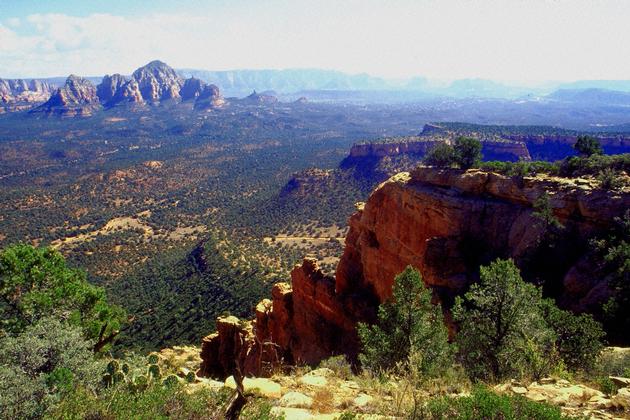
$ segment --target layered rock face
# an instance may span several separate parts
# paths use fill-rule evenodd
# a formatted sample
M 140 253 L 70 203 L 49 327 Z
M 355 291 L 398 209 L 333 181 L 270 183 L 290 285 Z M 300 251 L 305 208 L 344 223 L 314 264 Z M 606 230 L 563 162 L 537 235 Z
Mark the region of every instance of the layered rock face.
M 194 108 L 202 110 L 219 107 L 224 104 L 224 100 L 216 86 L 207 84 L 199 79 L 192 78 L 184 80 L 173 69 L 163 62 L 156 60 L 136 70 L 132 75 L 130 81 L 118 74 L 105 76 L 97 89 L 97 93 L 100 100 L 106 107 L 127 103 L 134 104 L 155 104 L 165 101 L 194 101 Z
M 203 360 L 199 374 L 203 376 L 224 377 L 230 375 L 237 366 L 246 375 L 270 375 L 274 367 L 284 363 L 316 363 L 332 354 L 354 353 L 358 347 L 355 325 L 360 320 L 374 320 L 376 304 L 371 295 L 358 290 L 341 295 L 335 292 L 335 279 L 324 275 L 314 259 L 305 259 L 301 266 L 296 266 L 291 274 L 292 285 L 280 282 L 272 288 L 272 300 L 265 299 L 256 306 L 256 318 L 251 321 L 241 321 L 234 317 L 226 317 L 217 319 L 217 331 L 202 340 L 201 356 Z
M 12 111 L 29 108 L 38 103 L 45 102 L 54 91 L 54 87 L 47 82 L 35 79 L 28 81 L 20 79 L 0 79 L 0 110 L 7 111 Z
M 88 116 L 100 108 L 100 103 L 96 93 L 96 88 L 91 82 L 76 75 L 70 75 L 66 81 L 64 87 L 57 89 L 45 103 L 29 112 L 35 113 L 42 113 L 47 115 L 74 116 Z
M 174 70 L 163 62 L 155 60 L 138 69 L 133 73 L 132 78 L 137 82 L 139 90 L 144 100 L 148 102 L 158 102 L 164 100 L 180 98 L 180 90 L 183 84 L 183 80 L 179 76 Z
M 619 194 L 592 188 L 581 180 L 576 181 L 545 178 L 526 178 L 521 180 L 483 171 L 438 170 L 430 168 L 420 168 L 411 175 L 406 173 L 399 174 L 380 186 L 371 196 L 363 210 L 352 216 L 344 254 L 337 269 L 337 290 L 341 292 L 358 288 L 371 288 L 381 301 L 390 296 L 394 277 L 409 264 L 421 270 L 425 283 L 444 296 L 459 294 L 475 278 L 476 268 L 480 264 L 498 257 L 513 258 L 521 268 L 527 268 L 527 258 L 542 234 L 543 226 L 534 214 L 534 201 L 548 191 L 554 214 L 576 241 L 585 241 L 608 228 L 616 217 L 622 216 L 630 206 L 630 193 Z M 605 283 L 583 285 L 582 290 L 569 284 L 577 266 L 589 257 L 587 249 L 583 249 L 576 243 L 575 255 L 571 265 L 558 280 L 563 286 L 559 297 L 572 309 L 581 310 L 596 306 L 606 299 Z M 599 278 L 591 272 L 582 271 L 581 277 Z
M 380 158 L 405 154 L 415 154 L 420 156 L 424 156 L 433 148 L 437 145 L 443 143 L 445 139 L 430 138 L 424 137 L 412 137 L 399 142 L 393 141 L 382 143 L 354 144 L 350 151 L 349 158 L 353 159 L 368 158 Z M 502 160 L 507 161 L 532 160 L 525 143 L 516 141 L 496 141 L 482 140 L 482 152 L 485 160 Z
M 313 260 L 307 259 L 291 272 L 291 284 L 277 284 L 273 290 L 273 299 L 261 302 L 256 309 L 256 320 L 240 323 L 218 320 L 218 331 L 203 340 L 201 375 L 226 376 L 237 366 L 246 374 L 262 375 L 269 372 L 272 365 L 281 361 L 315 363 L 332 355 L 342 353 L 354 356 L 358 350 L 355 323 L 374 320 L 377 305 L 391 296 L 394 279 L 408 264 L 418 268 L 437 299 L 447 308 L 455 295 L 462 293 L 478 274 L 478 267 L 497 258 L 513 258 L 525 274 L 531 266 L 541 262 L 531 260 L 532 250 L 536 248 L 544 229 L 534 214 L 534 202 L 547 191 L 554 215 L 564 226 L 573 248 L 551 280 L 560 287 L 553 293 L 562 306 L 578 311 L 599 307 L 609 296 L 605 275 L 588 262 L 592 256 L 586 244 L 588 239 L 601 234 L 630 207 L 630 192 L 616 193 L 593 188 L 587 181 L 543 177 L 516 179 L 484 171 L 439 170 L 431 168 L 420 168 L 412 173 L 400 173 L 379 186 L 360 210 L 351 217 L 345 248 L 334 278 L 324 276 Z
M 127 83 L 127 79 L 123 76 L 119 74 L 112 75 L 105 75 L 102 81 L 97 87 L 97 95 L 102 103 L 109 103 L 116 95 L 119 90 Z

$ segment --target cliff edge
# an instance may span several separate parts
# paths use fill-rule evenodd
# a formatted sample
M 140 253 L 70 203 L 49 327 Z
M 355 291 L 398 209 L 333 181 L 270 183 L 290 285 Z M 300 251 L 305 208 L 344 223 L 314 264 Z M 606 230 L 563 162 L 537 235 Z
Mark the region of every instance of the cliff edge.
M 578 312 L 585 311 L 595 312 L 610 297 L 605 271 L 590 262 L 593 256 L 587 241 L 609 230 L 615 217 L 621 217 L 630 206 L 630 193 L 601 190 L 590 180 L 557 178 L 545 176 L 514 178 L 479 170 L 434 169 L 421 167 L 411 173 L 400 173 L 378 186 L 361 209 L 350 218 L 345 248 L 334 278 L 324 275 L 313 259 L 306 259 L 291 272 L 291 284 L 279 283 L 274 286 L 271 300 L 265 299 L 256 308 L 256 319 L 242 322 L 233 316 L 217 320 L 217 332 L 203 338 L 201 376 L 227 377 L 237 366 L 246 375 L 266 375 L 279 363 L 315 363 L 334 354 L 344 354 L 355 357 L 359 349 L 356 333 L 356 322 L 374 320 L 378 304 L 390 297 L 395 276 L 408 265 L 418 267 L 426 284 L 433 289 L 435 298 L 447 311 L 454 298 L 477 279 L 479 266 L 498 258 L 513 258 L 523 273 L 525 279 L 542 285 L 547 295 L 555 298 L 561 306 Z M 544 193 L 548 194 L 552 213 L 564 226 L 561 237 L 554 246 L 562 259 L 546 249 L 539 250 L 545 229 L 535 214 L 534 203 Z

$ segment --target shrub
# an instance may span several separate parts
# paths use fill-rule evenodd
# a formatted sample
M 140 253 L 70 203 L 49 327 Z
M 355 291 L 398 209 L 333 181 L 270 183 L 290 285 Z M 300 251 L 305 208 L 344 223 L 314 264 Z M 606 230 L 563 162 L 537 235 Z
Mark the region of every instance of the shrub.
M 332 370 L 338 378 L 348 380 L 353 376 L 352 367 L 344 355 L 339 355 L 323 360 L 319 365 L 320 368 L 327 368 Z
M 621 178 L 621 174 L 611 168 L 605 168 L 599 172 L 597 178 L 600 183 L 600 188 L 607 190 L 616 190 L 622 188 L 624 184 Z
M 69 394 L 56 406 L 49 411 L 46 417 L 52 419 L 82 419 L 86 418 L 101 419 L 164 419 L 168 418 L 179 419 L 205 419 L 209 420 L 217 418 L 216 414 L 222 410 L 231 394 L 232 390 L 222 390 L 214 391 L 204 388 L 189 392 L 179 385 L 168 387 L 154 384 L 139 392 L 129 392 L 127 385 L 123 384 L 108 389 L 97 395 L 80 387 Z
M 609 285 L 614 291 L 613 295 L 608 302 L 604 305 L 606 329 L 611 339 L 623 342 L 628 342 L 627 332 L 630 328 L 630 210 L 628 210 L 623 218 L 616 218 L 614 226 L 606 237 L 593 241 L 592 244 L 598 254 L 602 257 L 607 269 L 611 273 Z
M 37 418 L 61 396 L 77 385 L 95 391 L 102 365 L 94 360 L 90 343 L 85 340 L 80 329 L 63 323 L 53 318 L 44 318 L 38 323 L 29 327 L 20 335 L 3 337 L 0 341 L 0 418 Z
M 533 216 L 536 217 L 543 226 L 544 232 L 547 232 L 551 229 L 558 230 L 564 227 L 555 216 L 552 209 L 548 193 L 544 192 L 533 202 L 533 210 L 534 208 Z
M 553 332 L 546 324 L 543 318 L 541 308 L 541 292 L 539 288 L 524 282 L 512 260 L 498 260 L 480 269 L 480 282 L 471 286 L 464 298 L 458 297 L 453 310 L 454 319 L 459 323 L 459 331 L 456 339 L 464 365 L 472 378 L 486 378 L 499 379 L 528 370 L 528 358 L 525 350 L 531 351 L 533 344 L 539 352 L 550 354 L 555 338 Z
M 459 419 L 463 420 L 490 419 L 520 419 L 559 420 L 569 418 L 562 415 L 560 408 L 547 404 L 531 401 L 521 396 L 499 395 L 482 386 L 476 386 L 470 396 L 464 397 L 443 397 L 431 399 L 418 415 L 409 418 L 436 419 Z
M 601 145 L 597 139 L 590 136 L 584 135 L 577 137 L 576 142 L 572 147 L 582 156 L 590 157 L 595 154 L 602 154 L 603 152 Z
M 431 291 L 424 286 L 420 273 L 409 265 L 404 271 L 395 278 L 392 298 L 380 305 L 378 311 L 378 321 L 376 325 L 359 324 L 358 332 L 362 345 L 362 353 L 359 358 L 364 367 L 374 371 L 389 370 L 399 363 L 409 368 L 411 362 L 421 375 L 429 377 L 437 375 L 452 364 L 453 348 L 448 342 L 448 334 L 440 306 L 431 304 Z
M 451 167 L 455 162 L 455 152 L 454 148 L 450 145 L 446 143 L 441 143 L 430 150 L 424 158 L 423 161 L 426 165 L 438 167 L 442 168 L 447 167 Z
M 453 147 L 454 151 L 454 159 L 460 168 L 466 170 L 478 165 L 482 158 L 481 150 L 483 149 L 480 141 L 474 138 L 466 137 L 460 137 L 456 139 Z
M 545 321 L 554 331 L 556 335 L 556 345 L 560 356 L 567 367 L 572 370 L 589 370 L 593 368 L 603 348 L 602 340 L 605 334 L 600 323 L 594 320 L 590 314 L 584 314 L 576 315 L 568 311 L 559 309 L 551 299 L 545 299 L 542 304 L 543 314 Z
M 617 392 L 618 388 L 616 384 L 608 377 L 603 377 L 599 379 L 599 385 L 600 391 L 604 393 L 605 395 L 609 397 L 613 395 Z

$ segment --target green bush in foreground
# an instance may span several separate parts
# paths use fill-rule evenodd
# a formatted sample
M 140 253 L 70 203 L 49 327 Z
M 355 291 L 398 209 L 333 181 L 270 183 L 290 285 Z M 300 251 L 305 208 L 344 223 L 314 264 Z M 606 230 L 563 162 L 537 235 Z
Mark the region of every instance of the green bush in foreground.
M 94 359 L 90 343 L 84 340 L 80 329 L 65 324 L 53 318 L 44 318 L 38 323 L 29 327 L 20 335 L 3 337 L 0 341 L 0 418 L 39 418 L 45 411 L 76 386 L 80 386 L 93 392 L 97 386 L 102 365 Z
M 395 278 L 392 298 L 379 306 L 377 324 L 372 326 L 360 323 L 358 327 L 358 333 L 363 347 L 360 359 L 364 367 L 376 372 L 391 369 L 400 363 L 404 366 L 418 371 L 421 376 L 431 377 L 439 374 L 452 365 L 453 357 L 453 348 L 448 342 L 448 335 L 440 305 L 431 304 L 431 291 L 425 287 L 419 272 L 409 265 L 404 271 Z
M 24 244 L 17 244 L 0 250 L 0 331 L 12 334 L 19 333 L 43 317 L 52 316 L 62 318 L 72 324 L 80 327 L 83 331 L 86 339 L 94 340 L 94 351 L 100 351 L 111 343 L 116 336 L 125 316 L 123 309 L 107 303 L 104 289 L 89 284 L 85 272 L 67 267 L 64 257 L 60 253 L 50 248 L 37 248 Z
M 562 415 L 560 408 L 546 404 L 534 402 L 521 396 L 499 395 L 482 386 L 474 387 L 472 394 L 466 397 L 443 397 L 430 400 L 426 406 L 419 410 L 420 412 L 409 418 L 424 419 L 451 419 L 466 420 L 489 419 L 514 420 L 528 419 L 547 420 L 558 420 L 570 418 Z
M 523 281 L 519 271 L 512 260 L 497 260 L 488 266 L 480 266 L 480 282 L 473 284 L 463 298 L 457 297 L 453 312 L 454 320 L 459 323 L 459 330 L 456 339 L 464 366 L 471 377 L 475 378 L 500 380 L 510 375 L 526 374 L 535 370 L 537 375 L 545 375 L 543 366 L 532 366 L 532 362 L 537 364 L 545 359 L 535 353 L 553 355 L 555 335 L 545 322 L 541 309 L 542 294 L 540 289 Z
M 203 388 L 191 393 L 186 391 L 182 385 L 164 386 L 155 384 L 140 392 L 131 392 L 122 384 L 109 389 L 97 396 L 83 388 L 78 388 L 73 392 L 65 397 L 62 402 L 45 416 L 49 419 L 83 419 L 87 418 L 102 419 L 144 419 L 148 420 L 159 419 L 216 419 L 231 394 L 231 390 L 225 390 L 213 391 Z

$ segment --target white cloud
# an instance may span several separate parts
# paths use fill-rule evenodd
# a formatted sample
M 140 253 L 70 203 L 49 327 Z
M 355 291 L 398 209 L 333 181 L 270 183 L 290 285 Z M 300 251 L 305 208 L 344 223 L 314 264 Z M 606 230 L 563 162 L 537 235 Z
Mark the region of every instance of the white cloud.
M 376 0 L 324 1 L 318 2 L 277 0 L 223 8 L 204 8 L 171 14 L 152 14 L 144 16 L 118 16 L 110 14 L 95 14 L 85 17 L 75 17 L 62 14 L 35 14 L 23 19 L 7 19 L 0 26 L 0 75 L 5 77 L 65 75 L 71 73 L 90 75 L 118 72 L 127 73 L 153 59 L 161 59 L 174 66 L 212 69 L 321 67 L 395 77 L 418 75 L 447 79 L 469 77 L 522 80 L 630 78 L 629 46 L 630 28 L 626 21 L 630 13 L 630 2 L 611 0 L 514 0 L 510 1 L 472 0 L 406 0 L 388 1 Z

